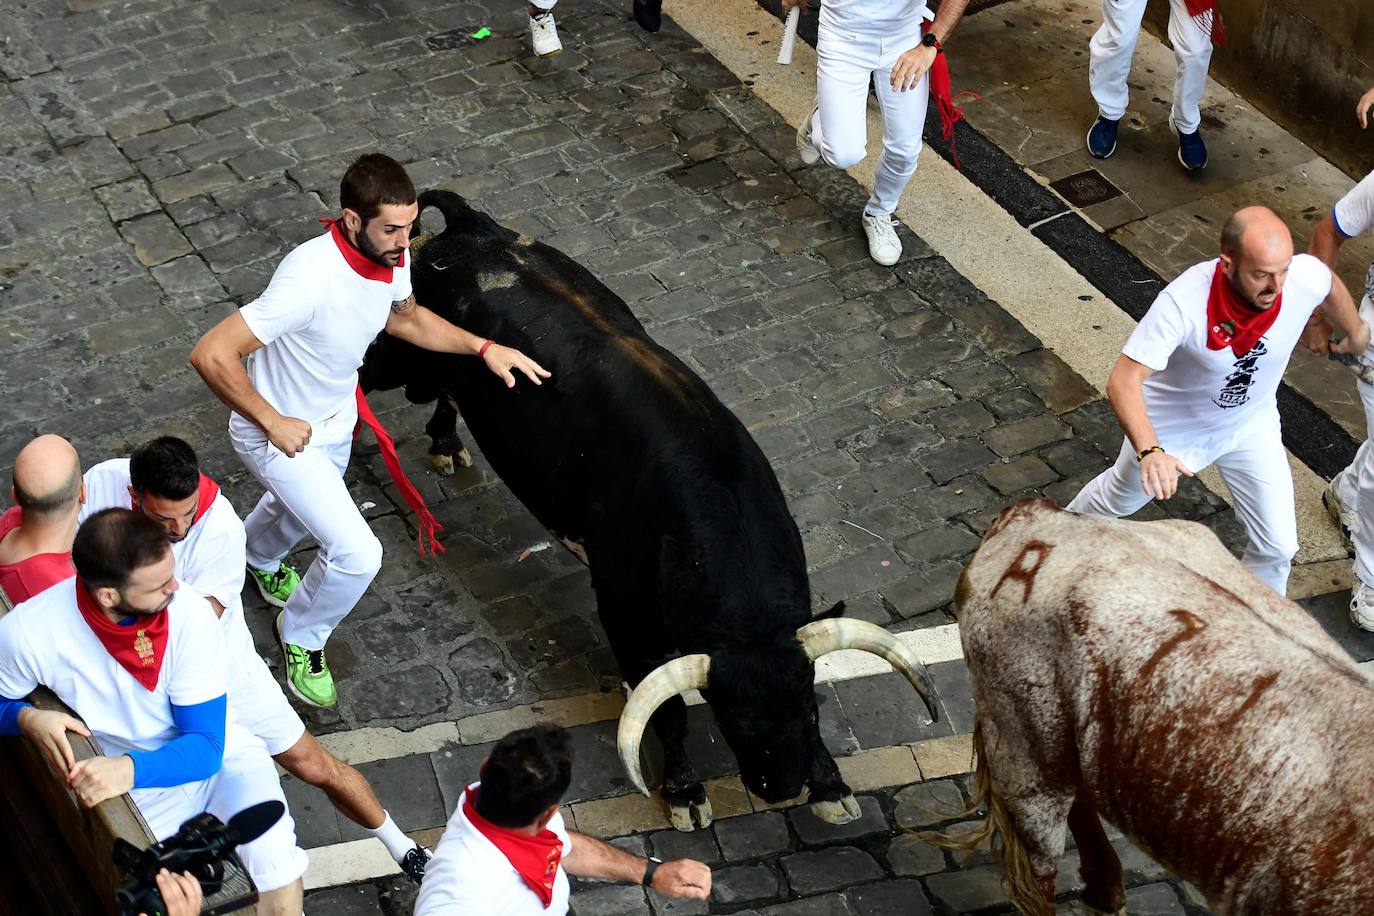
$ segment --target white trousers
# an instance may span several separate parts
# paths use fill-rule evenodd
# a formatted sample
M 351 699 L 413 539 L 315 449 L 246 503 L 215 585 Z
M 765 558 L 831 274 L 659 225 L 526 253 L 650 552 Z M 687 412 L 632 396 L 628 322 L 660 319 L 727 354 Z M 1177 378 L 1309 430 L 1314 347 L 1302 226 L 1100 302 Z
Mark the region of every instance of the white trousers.
M 274 757 L 288 750 L 300 740 L 305 732 L 305 725 L 288 701 L 279 682 L 273 675 L 262 658 L 255 652 L 241 655 L 232 676 L 228 693 L 228 703 L 236 721 L 265 744 L 268 754 Z
M 553 9 L 559 0 L 528 0 L 528 6 L 532 6 L 541 10 L 549 11 Z
M 1332 482 L 1340 501 L 1355 512 L 1355 518 L 1351 533 L 1356 552 L 1354 571 L 1361 581 L 1367 584 L 1374 584 L 1374 522 L 1368 521 L 1374 518 L 1374 450 L 1367 436 L 1374 432 L 1374 386 L 1357 381 L 1356 385 L 1365 411 L 1367 435 L 1366 441 L 1361 444 L 1352 463 L 1335 477 Z M 1360 306 L 1360 315 L 1367 321 L 1374 322 L 1374 307 L 1366 297 Z M 1365 353 L 1366 360 L 1374 360 L 1374 344 Z
M 1128 102 L 1127 81 L 1146 6 L 1148 0 L 1102 0 L 1102 24 L 1091 40 L 1089 76 L 1091 91 L 1103 118 L 1118 120 L 1125 114 Z M 1200 125 L 1199 105 L 1205 90 L 1208 69 L 1213 46 L 1210 34 L 1197 25 L 1187 11 L 1185 0 L 1170 0 L 1168 36 L 1175 53 L 1177 68 L 1172 105 L 1172 121 L 1180 132 L 1194 133 Z
M 921 43 L 920 29 L 898 36 L 848 32 L 833 28 L 822 21 L 818 36 L 818 111 L 813 123 L 813 142 L 829 165 L 846 170 L 865 158 L 867 151 L 867 100 L 870 81 L 874 85 L 883 119 L 882 155 L 875 169 L 874 190 L 863 212 L 872 215 L 889 215 L 895 211 L 901 195 L 917 167 L 929 98 L 929 74 L 924 76 L 917 87 L 900 93 L 890 85 L 891 68 L 901 54 Z
M 351 452 L 352 431 L 356 418 L 350 410 L 314 426 L 310 446 L 291 458 L 265 440 L 232 442 L 240 458 L 267 490 L 245 521 L 247 563 L 257 569 L 271 572 L 308 533 L 319 543 L 319 553 L 285 606 L 282 637 L 288 642 L 310 650 L 323 649 L 332 632 L 362 597 L 381 566 L 382 547 L 354 503 L 343 480 Z
M 240 731 L 241 740 L 234 741 L 232 750 L 227 750 L 220 771 L 207 779 L 174 787 L 135 789 L 131 794 L 156 838 L 162 840 L 173 834 L 185 820 L 206 811 L 227 823 L 232 816 L 253 805 L 269 800 L 286 801 L 276 769 L 262 744 Z M 303 875 L 308 863 L 307 853 L 298 846 L 292 817 L 289 810 L 267 832 L 257 839 L 238 848 L 237 853 L 260 891 L 265 892 L 287 886 Z
M 1242 561 L 1256 576 L 1284 596 L 1293 558 L 1299 548 L 1291 471 L 1278 429 L 1248 430 L 1244 443 L 1215 455 L 1207 455 L 1188 469 L 1197 472 L 1214 463 L 1232 496 L 1236 513 L 1250 539 Z M 1066 509 L 1082 514 L 1109 517 L 1125 517 L 1135 513 L 1151 500 L 1144 491 L 1136 454 L 1129 440 L 1125 440 L 1115 465 L 1087 484 Z

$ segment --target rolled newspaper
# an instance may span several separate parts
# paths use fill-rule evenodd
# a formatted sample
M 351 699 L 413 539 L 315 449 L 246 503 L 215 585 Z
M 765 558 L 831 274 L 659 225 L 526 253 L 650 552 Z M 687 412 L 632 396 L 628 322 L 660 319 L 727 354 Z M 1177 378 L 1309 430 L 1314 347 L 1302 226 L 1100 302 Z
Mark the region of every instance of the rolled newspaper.
M 1327 357 L 1344 365 L 1362 382 L 1368 384 L 1374 384 L 1374 366 L 1361 356 L 1350 354 L 1339 353 L 1329 349 Z M 1330 343 L 1336 343 L 1337 339 L 1331 338 Z
M 793 6 L 789 12 L 785 23 L 777 60 L 777 64 L 791 65 L 793 52 L 801 10 L 799 6 Z

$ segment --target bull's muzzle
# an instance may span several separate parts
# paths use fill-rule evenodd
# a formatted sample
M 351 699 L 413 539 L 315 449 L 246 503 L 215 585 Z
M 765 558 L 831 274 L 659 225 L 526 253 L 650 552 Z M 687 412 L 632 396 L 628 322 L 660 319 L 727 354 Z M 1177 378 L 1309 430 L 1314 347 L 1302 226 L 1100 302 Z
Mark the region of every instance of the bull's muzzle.
M 633 690 L 620 718 L 617 739 L 619 753 L 632 783 L 646 796 L 651 795 L 641 772 L 640 745 L 643 734 L 654 712 L 667 700 L 692 690 L 704 689 L 709 685 L 710 657 L 704 653 L 678 657 L 663 664 L 646 676 Z M 835 651 L 854 650 L 869 652 L 885 659 L 912 684 L 920 696 L 929 714 L 928 724 L 938 720 L 938 711 L 933 699 L 934 693 L 926 668 L 909 647 L 886 629 L 870 622 L 858 620 L 829 619 L 811 622 L 798 629 L 797 638 L 810 661 Z

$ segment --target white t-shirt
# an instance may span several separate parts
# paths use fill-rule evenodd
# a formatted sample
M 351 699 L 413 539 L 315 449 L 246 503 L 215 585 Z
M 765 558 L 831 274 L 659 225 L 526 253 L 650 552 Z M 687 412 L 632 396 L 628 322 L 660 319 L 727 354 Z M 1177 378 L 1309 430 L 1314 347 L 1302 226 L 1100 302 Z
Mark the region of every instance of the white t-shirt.
M 1374 172 L 1371 172 L 1343 197 L 1338 201 L 1333 209 L 1333 217 L 1338 231 L 1348 238 L 1363 234 L 1374 228 Z M 1369 305 L 1374 302 L 1374 263 L 1371 263 L 1365 278 L 1362 304 Z
M 233 508 L 221 491 L 203 516 L 191 526 L 184 539 L 171 545 L 174 557 L 174 574 L 183 587 L 219 602 L 224 609 L 220 622 L 226 649 L 232 659 L 240 658 L 240 652 L 257 653 L 244 619 L 241 596 L 245 573 L 245 529 Z M 84 475 L 87 497 L 79 516 L 81 522 L 94 513 L 111 507 L 131 509 L 129 458 L 106 460 L 90 469 Z M 243 666 L 234 664 L 229 674 L 231 681 Z
M 819 22 L 824 27 L 853 32 L 898 35 L 908 31 L 913 32 L 918 31 L 923 21 L 933 20 L 934 15 L 922 0 L 825 0 L 821 8 Z
M 1276 393 L 1291 355 L 1312 312 L 1328 296 L 1333 282 L 1329 270 L 1317 258 L 1301 253 L 1293 259 L 1282 293 L 1282 309 L 1270 329 L 1247 355 L 1238 358 L 1230 347 L 1216 350 L 1207 349 L 1207 302 L 1217 259 L 1190 267 L 1160 293 L 1123 348 L 1124 355 L 1154 370 L 1143 386 L 1148 415 L 1163 446 L 1188 464 L 1181 452 L 1204 442 L 1216 444 L 1231 441 L 1245 425 L 1253 421 L 1279 423 Z
M 110 655 L 78 610 L 75 592 L 77 579 L 71 578 L 26 601 L 0 620 L 0 696 L 17 699 L 29 695 L 39 684 L 47 687 L 80 716 L 109 756 L 116 756 L 131 750 L 154 750 L 178 736 L 170 705 L 190 706 L 206 702 L 227 693 L 220 626 L 208 602 L 188 589 L 178 590 L 170 604 L 168 641 L 155 690 L 149 691 Z M 226 723 L 226 750 L 242 741 Z
M 564 916 L 569 910 L 569 883 L 563 866 L 557 870 L 551 903 L 547 908 L 511 865 L 503 853 L 465 818 L 461 798 L 427 867 L 426 875 L 415 904 L 414 916 L 543 916 Z M 571 851 L 572 845 L 560 813 L 556 813 L 547 826 L 562 842 L 564 860 Z
M 281 261 L 263 294 L 239 310 L 251 332 L 265 346 L 248 357 L 247 371 L 254 389 L 281 414 L 315 424 L 334 415 L 354 410 L 357 373 L 369 344 L 385 326 L 392 302 L 404 301 L 412 292 L 408 251 L 404 267 L 393 268 L 390 282 L 366 278 L 351 268 L 330 232 L 298 245 Z M 234 412 L 230 422 L 231 432 L 242 441 L 261 440 L 264 434 L 251 422 Z

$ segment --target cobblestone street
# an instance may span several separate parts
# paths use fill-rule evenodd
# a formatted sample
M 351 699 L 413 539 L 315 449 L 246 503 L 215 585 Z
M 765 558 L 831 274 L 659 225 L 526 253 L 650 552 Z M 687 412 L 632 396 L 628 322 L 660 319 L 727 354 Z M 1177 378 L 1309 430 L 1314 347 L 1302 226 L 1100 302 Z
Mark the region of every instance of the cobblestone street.
M 508 729 L 548 718 L 571 725 L 577 751 L 569 825 L 659 857 L 693 856 L 717 868 L 710 905 L 672 901 L 633 887 L 579 883 L 573 899 L 577 913 L 946 914 L 1011 912 L 986 850 L 964 865 L 911 832 L 963 819 L 973 707 L 950 606 L 954 582 L 989 521 L 1012 499 L 1041 493 L 1063 503 L 1118 453 L 1121 431 L 1102 395 L 905 227 L 903 259 L 891 270 L 871 263 L 856 218 L 868 193 L 842 171 L 800 168 L 791 126 L 671 20 L 656 36 L 640 32 L 619 0 L 571 0 L 558 10 L 565 51 L 550 61 L 532 57 L 521 4 L 495 0 L 297 0 L 30 0 L 0 9 L 0 310 L 0 464 L 39 431 L 70 437 L 88 466 L 162 432 L 188 438 L 242 515 L 261 493 L 229 446 L 226 411 L 186 362 L 191 344 L 225 314 L 261 292 L 279 259 L 336 211 L 339 175 L 360 151 L 382 150 L 405 163 L 418 187 L 452 188 L 508 226 L 567 252 L 623 297 L 653 336 L 693 366 L 749 427 L 774 465 L 804 538 L 816 608 L 845 600 L 849 614 L 898 630 L 930 630 L 921 645 L 941 698 L 942 721 L 922 729 L 916 695 L 897 674 L 839 673 L 818 686 L 825 739 L 861 800 L 863 818 L 842 828 L 820 824 L 805 806 L 772 809 L 746 792 L 704 705 L 693 707 L 693 751 L 720 818 L 712 829 L 679 835 L 629 786 L 615 749 L 621 679 L 599 626 L 588 572 L 525 511 L 474 451 L 474 465 L 443 478 L 428 465 L 425 409 L 408 406 L 398 391 L 371 396 L 416 483 L 446 529 L 444 555 L 418 557 L 412 521 L 367 433 L 356 442 L 350 488 L 387 550 L 381 575 L 329 644 L 341 701 L 335 710 L 301 710 L 313 732 L 367 775 L 398 823 L 433 842 L 489 744 Z M 312 864 L 307 914 L 409 914 L 414 892 L 399 874 L 330 871 L 320 847 L 354 863 L 366 836 L 313 789 L 287 777 L 288 796 Z M 1131 914 L 1203 914 L 1202 901 L 1114 833 L 1127 871 Z M 1197 480 L 1187 480 L 1168 512 L 1209 524 L 1234 549 L 1244 541 L 1231 509 Z M 1374 639 L 1351 628 L 1339 593 L 1303 602 L 1360 662 L 1374 657 Z M 245 591 L 245 610 L 263 656 L 281 673 L 267 605 Z M 1073 852 L 1060 869 L 1061 912 L 1080 912 Z

